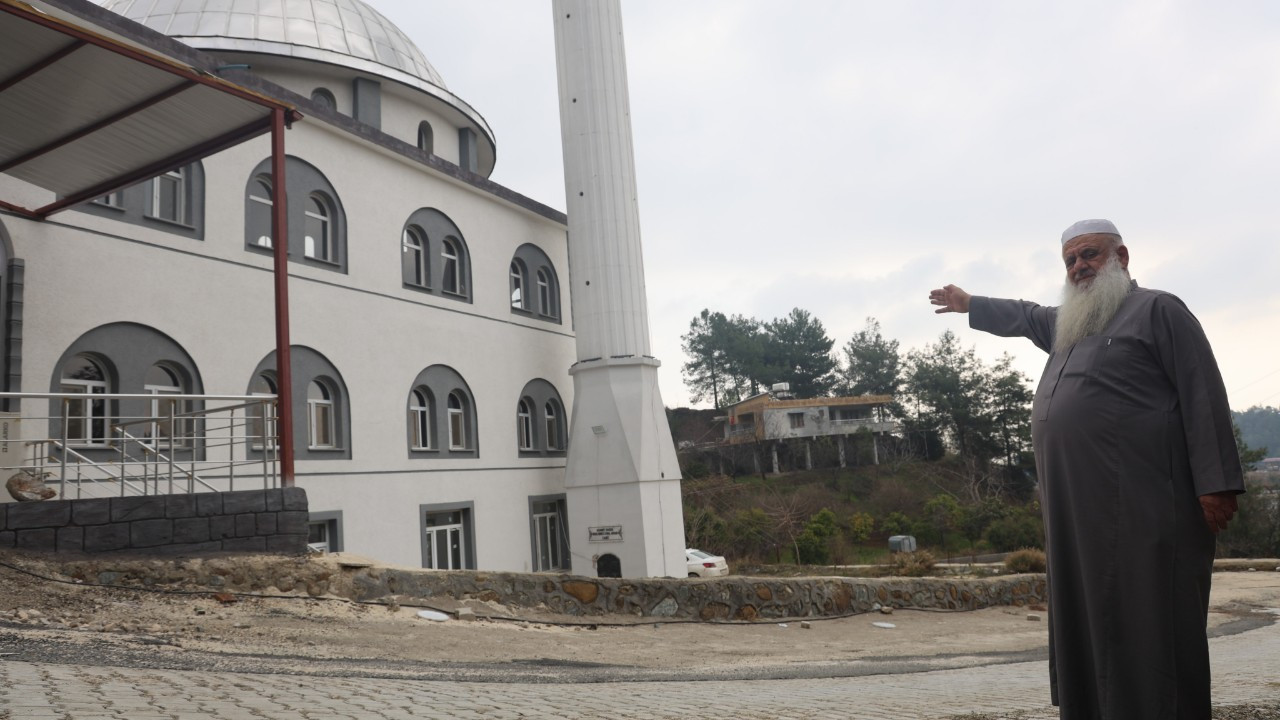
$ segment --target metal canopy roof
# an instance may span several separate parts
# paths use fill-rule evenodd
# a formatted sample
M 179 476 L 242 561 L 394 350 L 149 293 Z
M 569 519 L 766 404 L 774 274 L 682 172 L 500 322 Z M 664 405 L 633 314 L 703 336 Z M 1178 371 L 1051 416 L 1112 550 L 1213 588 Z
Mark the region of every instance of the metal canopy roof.
M 0 171 L 58 194 L 58 200 L 31 210 L 0 201 L 0 207 L 38 218 L 188 164 L 270 130 L 273 110 L 282 110 L 292 120 L 300 116 L 288 105 L 266 97 L 175 60 L 114 37 L 85 18 L 61 13 L 67 20 L 16 0 L 0 0 Z

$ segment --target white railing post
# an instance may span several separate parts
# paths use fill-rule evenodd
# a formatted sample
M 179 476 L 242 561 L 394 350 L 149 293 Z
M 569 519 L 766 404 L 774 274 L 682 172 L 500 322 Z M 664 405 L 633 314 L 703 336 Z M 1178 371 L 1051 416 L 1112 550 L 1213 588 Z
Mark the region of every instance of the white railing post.
M 69 433 L 69 420 L 68 416 L 70 400 L 67 398 L 63 398 L 62 409 L 62 426 L 60 456 L 60 472 L 59 487 L 60 497 L 66 497 L 65 491 L 68 433 Z

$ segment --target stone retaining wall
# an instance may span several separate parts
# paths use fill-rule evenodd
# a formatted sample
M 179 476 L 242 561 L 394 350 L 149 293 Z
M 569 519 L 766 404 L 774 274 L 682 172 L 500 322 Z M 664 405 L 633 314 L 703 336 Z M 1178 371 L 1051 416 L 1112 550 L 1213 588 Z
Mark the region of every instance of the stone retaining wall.
M 63 553 L 201 554 L 226 552 L 302 554 L 306 552 L 308 507 L 305 491 L 299 487 L 281 489 L 45 501 L 0 504 L 0 548 Z
M 359 601 L 423 605 L 451 610 L 468 606 L 476 616 L 556 614 L 584 617 L 670 618 L 716 621 L 827 617 L 872 611 L 876 604 L 898 608 L 970 610 L 999 605 L 1023 606 L 1046 603 L 1044 575 L 1017 575 L 981 578 L 772 578 L 732 576 L 712 579 L 600 579 L 561 575 L 399 569 L 346 563 L 339 557 L 298 558 L 235 556 L 178 560 L 91 559 L 62 563 L 58 574 L 91 583 L 272 594 L 281 593 L 336 596 Z

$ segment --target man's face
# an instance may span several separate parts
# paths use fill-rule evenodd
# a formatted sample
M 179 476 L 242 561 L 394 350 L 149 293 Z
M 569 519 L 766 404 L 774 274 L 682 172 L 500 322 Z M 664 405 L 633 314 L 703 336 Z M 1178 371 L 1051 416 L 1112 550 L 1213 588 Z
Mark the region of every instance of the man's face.
M 1073 238 L 1063 248 L 1063 258 L 1066 269 L 1067 280 L 1070 284 L 1082 287 L 1087 287 L 1092 284 L 1092 280 L 1103 267 L 1114 252 L 1122 268 L 1127 269 L 1128 259 L 1127 247 L 1122 245 L 1112 250 L 1113 237 L 1105 234 L 1090 234 Z

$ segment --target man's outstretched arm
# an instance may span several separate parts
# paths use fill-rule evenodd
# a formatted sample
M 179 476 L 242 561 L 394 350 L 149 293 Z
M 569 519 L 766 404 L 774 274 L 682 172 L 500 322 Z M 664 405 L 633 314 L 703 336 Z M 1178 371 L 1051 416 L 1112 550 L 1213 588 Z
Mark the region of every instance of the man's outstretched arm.
M 998 299 L 981 296 L 973 296 L 953 284 L 948 284 L 942 288 L 931 290 L 929 297 L 931 304 L 936 306 L 935 313 L 969 313 L 969 327 L 1004 337 L 1025 337 L 1047 352 L 1051 349 L 1056 309 L 1043 307 L 1026 301 Z

